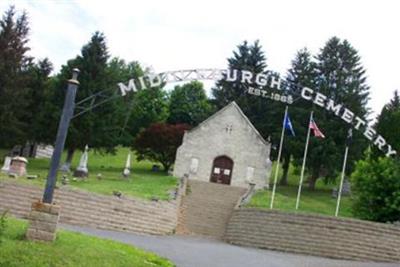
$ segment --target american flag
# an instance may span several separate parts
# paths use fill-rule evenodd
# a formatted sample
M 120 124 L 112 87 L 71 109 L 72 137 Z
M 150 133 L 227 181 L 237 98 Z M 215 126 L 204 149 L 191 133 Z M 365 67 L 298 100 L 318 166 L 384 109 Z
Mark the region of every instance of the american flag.
M 315 137 L 321 138 L 325 138 L 325 135 L 322 133 L 313 119 L 311 119 L 309 127 L 313 130 L 313 133 Z

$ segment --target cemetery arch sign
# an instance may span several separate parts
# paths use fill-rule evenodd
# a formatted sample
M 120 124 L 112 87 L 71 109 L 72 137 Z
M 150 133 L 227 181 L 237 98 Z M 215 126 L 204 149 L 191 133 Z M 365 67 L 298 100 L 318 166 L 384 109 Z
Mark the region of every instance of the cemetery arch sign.
M 363 135 L 388 157 L 397 155 L 397 151 L 363 118 L 359 116 L 346 107 L 344 103 L 337 103 L 323 94 L 311 88 L 305 87 L 280 78 L 278 73 L 268 72 L 255 74 L 248 70 L 228 69 L 210 69 L 192 69 L 162 72 L 158 74 L 151 73 L 136 79 L 131 79 L 125 83 L 121 82 L 117 84 L 120 96 L 125 96 L 130 93 L 141 90 L 160 86 L 167 83 L 186 82 L 198 80 L 209 80 L 216 81 L 225 80 L 229 82 L 239 82 L 246 85 L 247 89 L 246 93 L 252 95 L 280 102 L 287 105 L 293 104 L 296 99 L 300 98 L 313 103 L 317 106 L 331 112 L 348 124 L 350 127 L 363 133 Z
M 79 72 L 78 68 L 73 70 L 72 78 L 68 82 L 68 87 L 58 129 L 53 155 L 43 197 L 43 203 L 52 203 L 54 190 L 56 181 L 56 176 L 68 129 L 69 128 L 70 120 L 92 109 L 116 98 L 127 95 L 136 91 L 160 86 L 167 83 L 180 82 L 185 82 L 197 80 L 211 80 L 216 81 L 225 80 L 229 82 L 239 82 L 246 85 L 247 88 L 246 93 L 252 95 L 284 103 L 287 106 L 294 102 L 294 97 L 303 99 L 312 102 L 316 105 L 334 114 L 355 129 L 362 132 L 365 137 L 382 151 L 388 157 L 397 155 L 397 152 L 372 126 L 368 125 L 367 120 L 360 117 L 350 110 L 342 103 L 337 103 L 323 94 L 311 88 L 305 87 L 280 78 L 278 73 L 268 72 L 255 74 L 248 70 L 226 69 L 211 69 L 193 69 L 163 72 L 158 74 L 152 73 L 125 82 L 121 82 L 117 84 L 119 90 L 109 93 L 110 89 L 103 90 L 76 103 L 75 102 L 76 91 L 79 85 L 78 76 Z M 277 92 L 270 90 L 275 88 Z M 84 105 L 88 103 L 88 107 Z

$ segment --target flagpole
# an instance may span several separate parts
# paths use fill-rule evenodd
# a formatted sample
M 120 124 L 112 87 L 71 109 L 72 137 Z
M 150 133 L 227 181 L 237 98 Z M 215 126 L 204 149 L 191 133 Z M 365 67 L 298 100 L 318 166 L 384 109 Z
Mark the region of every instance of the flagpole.
M 345 174 L 346 165 L 347 161 L 347 158 L 349 147 L 347 144 L 346 146 L 344 158 L 342 172 L 340 184 L 337 201 L 336 209 L 335 213 L 335 217 L 337 217 L 339 212 L 339 208 L 341 199 L 343 185 Z
M 282 149 L 284 136 L 285 130 L 285 123 L 287 116 L 288 110 L 288 106 L 286 106 L 285 113 L 282 125 L 282 129 L 280 141 L 279 149 L 275 174 L 273 188 L 271 197 L 270 208 L 271 210 L 273 207 L 274 202 L 276 187 L 278 174 L 279 172 L 279 167 Z
M 311 129 L 310 125 L 313 119 L 313 111 L 311 111 L 308 127 L 307 137 L 306 140 L 306 144 L 304 152 L 302 167 L 300 179 L 299 184 L 297 197 L 296 202 L 296 210 L 298 210 L 300 198 L 302 187 L 304 176 L 306 161 L 307 156 L 308 152 L 309 141 L 310 137 Z

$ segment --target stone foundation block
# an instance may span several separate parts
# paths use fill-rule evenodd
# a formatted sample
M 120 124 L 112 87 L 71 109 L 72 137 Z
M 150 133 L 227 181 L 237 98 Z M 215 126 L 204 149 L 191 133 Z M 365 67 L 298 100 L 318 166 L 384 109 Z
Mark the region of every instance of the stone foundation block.
M 33 229 L 29 228 L 26 234 L 27 239 L 33 241 L 43 241 L 52 242 L 56 239 L 56 235 L 55 231 L 54 233 L 38 230 Z
M 52 233 L 56 232 L 57 224 L 55 223 L 50 223 L 42 221 L 30 221 L 30 228 L 39 230 L 47 232 Z
M 56 236 L 56 232 L 57 226 L 59 219 L 60 210 L 60 206 L 53 204 L 44 203 L 39 201 L 32 203 L 31 211 L 28 217 L 29 221 L 29 226 L 27 231 L 26 236 L 28 240 L 39 241 L 44 241 L 51 242 L 55 240 Z

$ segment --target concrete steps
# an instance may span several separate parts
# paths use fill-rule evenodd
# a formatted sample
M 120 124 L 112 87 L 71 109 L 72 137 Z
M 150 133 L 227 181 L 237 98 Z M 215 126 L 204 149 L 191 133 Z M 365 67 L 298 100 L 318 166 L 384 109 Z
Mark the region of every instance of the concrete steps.
M 179 221 L 177 229 L 177 234 L 190 234 L 206 236 L 217 239 L 222 239 L 225 233 L 225 230 L 231 216 L 234 208 L 241 196 L 246 192 L 246 188 L 235 187 L 227 185 L 191 180 L 188 181 L 188 194 L 183 198 L 182 203 Z

